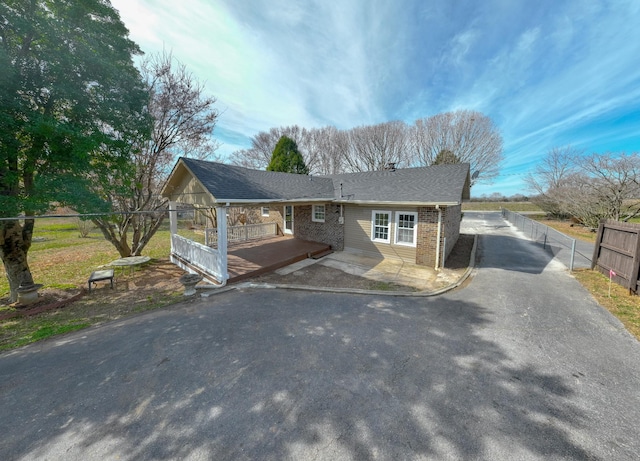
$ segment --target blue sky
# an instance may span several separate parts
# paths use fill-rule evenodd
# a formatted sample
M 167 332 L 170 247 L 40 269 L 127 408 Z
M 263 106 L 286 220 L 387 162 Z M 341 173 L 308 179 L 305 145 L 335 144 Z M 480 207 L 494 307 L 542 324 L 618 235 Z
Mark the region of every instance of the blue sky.
M 249 147 L 252 136 L 268 128 L 295 124 L 308 128 L 332 125 L 342 129 L 394 120 L 413 123 L 416 119 L 455 109 L 475 109 L 491 117 L 503 135 L 505 160 L 501 176 L 492 183 L 473 186 L 473 197 L 498 192 L 507 195 L 527 192 L 523 180 L 549 148 L 569 145 L 589 152 L 640 151 L 640 0 L 551 0 L 414 1 L 344 0 L 295 1 L 291 0 L 111 0 L 130 32 L 130 36 L 147 54 L 169 49 L 217 98 L 221 116 L 214 136 L 223 144 L 218 153 L 224 157 L 241 148 Z

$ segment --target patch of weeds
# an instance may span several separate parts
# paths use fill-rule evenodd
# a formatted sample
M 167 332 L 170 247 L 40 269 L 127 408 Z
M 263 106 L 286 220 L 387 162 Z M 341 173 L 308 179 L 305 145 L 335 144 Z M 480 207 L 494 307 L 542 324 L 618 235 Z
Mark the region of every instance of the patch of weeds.
M 53 336 L 81 329 L 92 325 L 86 322 L 57 323 L 50 321 L 43 322 L 37 319 L 17 319 L 3 322 L 0 326 L 0 330 L 2 334 L 0 342 L 0 351 L 7 350 L 19 347 Z
M 31 338 L 34 341 L 42 340 L 48 337 L 57 335 L 81 329 L 86 327 L 90 325 L 89 323 L 80 323 L 78 324 L 58 325 L 52 324 L 40 327 L 36 331 L 32 333 Z

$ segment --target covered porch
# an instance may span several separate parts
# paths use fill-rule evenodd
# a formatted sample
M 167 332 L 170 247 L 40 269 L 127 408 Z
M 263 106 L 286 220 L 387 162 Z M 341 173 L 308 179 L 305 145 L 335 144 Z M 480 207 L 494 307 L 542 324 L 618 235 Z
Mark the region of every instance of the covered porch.
M 273 223 L 257 226 L 226 226 L 226 219 L 218 219 L 217 228 L 208 230 L 206 239 L 207 245 L 190 240 L 177 234 L 176 204 L 172 203 L 170 208 L 171 248 L 171 261 L 190 273 L 198 273 L 210 282 L 220 285 L 236 282 L 269 272 L 307 258 L 331 252 L 331 245 L 299 239 L 292 236 L 274 235 L 271 229 Z M 217 207 L 218 216 L 226 216 L 226 207 Z M 268 230 L 258 232 L 262 227 Z

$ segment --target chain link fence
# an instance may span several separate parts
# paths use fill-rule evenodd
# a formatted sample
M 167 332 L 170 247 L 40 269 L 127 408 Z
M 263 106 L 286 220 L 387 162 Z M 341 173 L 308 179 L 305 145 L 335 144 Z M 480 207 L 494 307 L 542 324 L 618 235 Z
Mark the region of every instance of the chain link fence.
M 502 217 L 514 226 L 533 241 L 538 243 L 572 271 L 575 268 L 590 268 L 593 255 L 594 244 L 572 238 L 561 232 L 538 221 L 531 219 L 524 215 L 502 208 Z

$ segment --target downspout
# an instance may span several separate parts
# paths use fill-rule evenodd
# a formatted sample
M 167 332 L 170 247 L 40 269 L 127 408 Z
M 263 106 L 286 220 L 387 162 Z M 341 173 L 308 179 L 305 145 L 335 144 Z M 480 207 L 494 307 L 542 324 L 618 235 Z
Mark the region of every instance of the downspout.
M 438 210 L 438 217 L 437 232 L 436 253 L 435 266 L 435 270 L 439 270 L 440 258 L 440 246 L 442 223 L 442 211 L 439 205 L 436 205 L 436 210 Z

